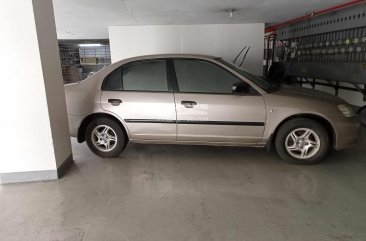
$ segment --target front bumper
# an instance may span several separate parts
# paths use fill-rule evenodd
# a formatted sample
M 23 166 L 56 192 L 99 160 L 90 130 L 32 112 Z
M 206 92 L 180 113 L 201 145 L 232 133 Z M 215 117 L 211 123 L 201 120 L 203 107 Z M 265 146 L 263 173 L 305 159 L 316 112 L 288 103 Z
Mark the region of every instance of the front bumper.
M 351 147 L 355 145 L 360 135 L 360 130 L 361 126 L 359 117 L 357 115 L 355 116 L 350 118 L 342 117 L 344 116 L 330 118 L 330 120 L 335 132 L 335 136 L 334 149 L 339 150 Z

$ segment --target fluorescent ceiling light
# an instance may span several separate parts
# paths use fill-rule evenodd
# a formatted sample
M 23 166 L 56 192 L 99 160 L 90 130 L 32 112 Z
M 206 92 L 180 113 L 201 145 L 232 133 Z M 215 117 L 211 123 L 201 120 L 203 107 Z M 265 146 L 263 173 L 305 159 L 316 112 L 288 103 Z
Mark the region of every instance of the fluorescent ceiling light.
M 89 44 L 79 44 L 79 47 L 98 47 L 103 45 L 99 43 L 91 43 Z

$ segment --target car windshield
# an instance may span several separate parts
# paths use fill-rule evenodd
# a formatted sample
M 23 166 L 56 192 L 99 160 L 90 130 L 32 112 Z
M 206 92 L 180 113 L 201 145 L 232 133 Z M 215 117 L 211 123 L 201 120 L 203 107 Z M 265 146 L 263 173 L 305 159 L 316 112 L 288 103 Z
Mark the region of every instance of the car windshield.
M 246 78 L 251 81 L 258 86 L 266 91 L 270 91 L 272 89 L 272 85 L 263 78 L 250 73 L 239 67 L 221 58 L 217 58 L 216 60 L 234 70 Z

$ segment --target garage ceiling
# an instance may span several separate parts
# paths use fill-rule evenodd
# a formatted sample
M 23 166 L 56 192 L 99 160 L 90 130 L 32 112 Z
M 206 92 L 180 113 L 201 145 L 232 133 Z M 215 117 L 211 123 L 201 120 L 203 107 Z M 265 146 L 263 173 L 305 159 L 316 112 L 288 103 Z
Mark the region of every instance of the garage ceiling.
M 53 0 L 58 37 L 60 39 L 95 39 L 108 38 L 108 26 L 117 25 L 139 25 L 162 24 L 205 24 L 252 23 L 257 22 L 276 23 L 317 10 L 338 4 L 348 2 L 348 0 L 107 0 L 103 1 L 99 0 Z M 232 18 L 229 17 L 228 9 L 236 9 Z

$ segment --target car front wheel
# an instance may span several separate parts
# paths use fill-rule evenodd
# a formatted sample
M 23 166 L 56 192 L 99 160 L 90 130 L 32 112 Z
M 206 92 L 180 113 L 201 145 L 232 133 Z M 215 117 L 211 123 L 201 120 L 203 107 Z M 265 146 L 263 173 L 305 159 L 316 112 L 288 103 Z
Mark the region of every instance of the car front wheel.
M 108 118 L 99 118 L 90 122 L 86 130 L 86 141 L 88 146 L 92 152 L 101 157 L 107 158 L 114 157 L 118 156 L 124 149 L 126 144 L 126 136 L 123 130 L 118 123 Z
M 281 126 L 277 134 L 275 144 L 278 153 L 284 161 L 296 164 L 313 164 L 319 162 L 326 154 L 329 148 L 329 137 L 325 128 L 317 122 L 313 120 L 305 118 L 297 118 L 288 121 Z

